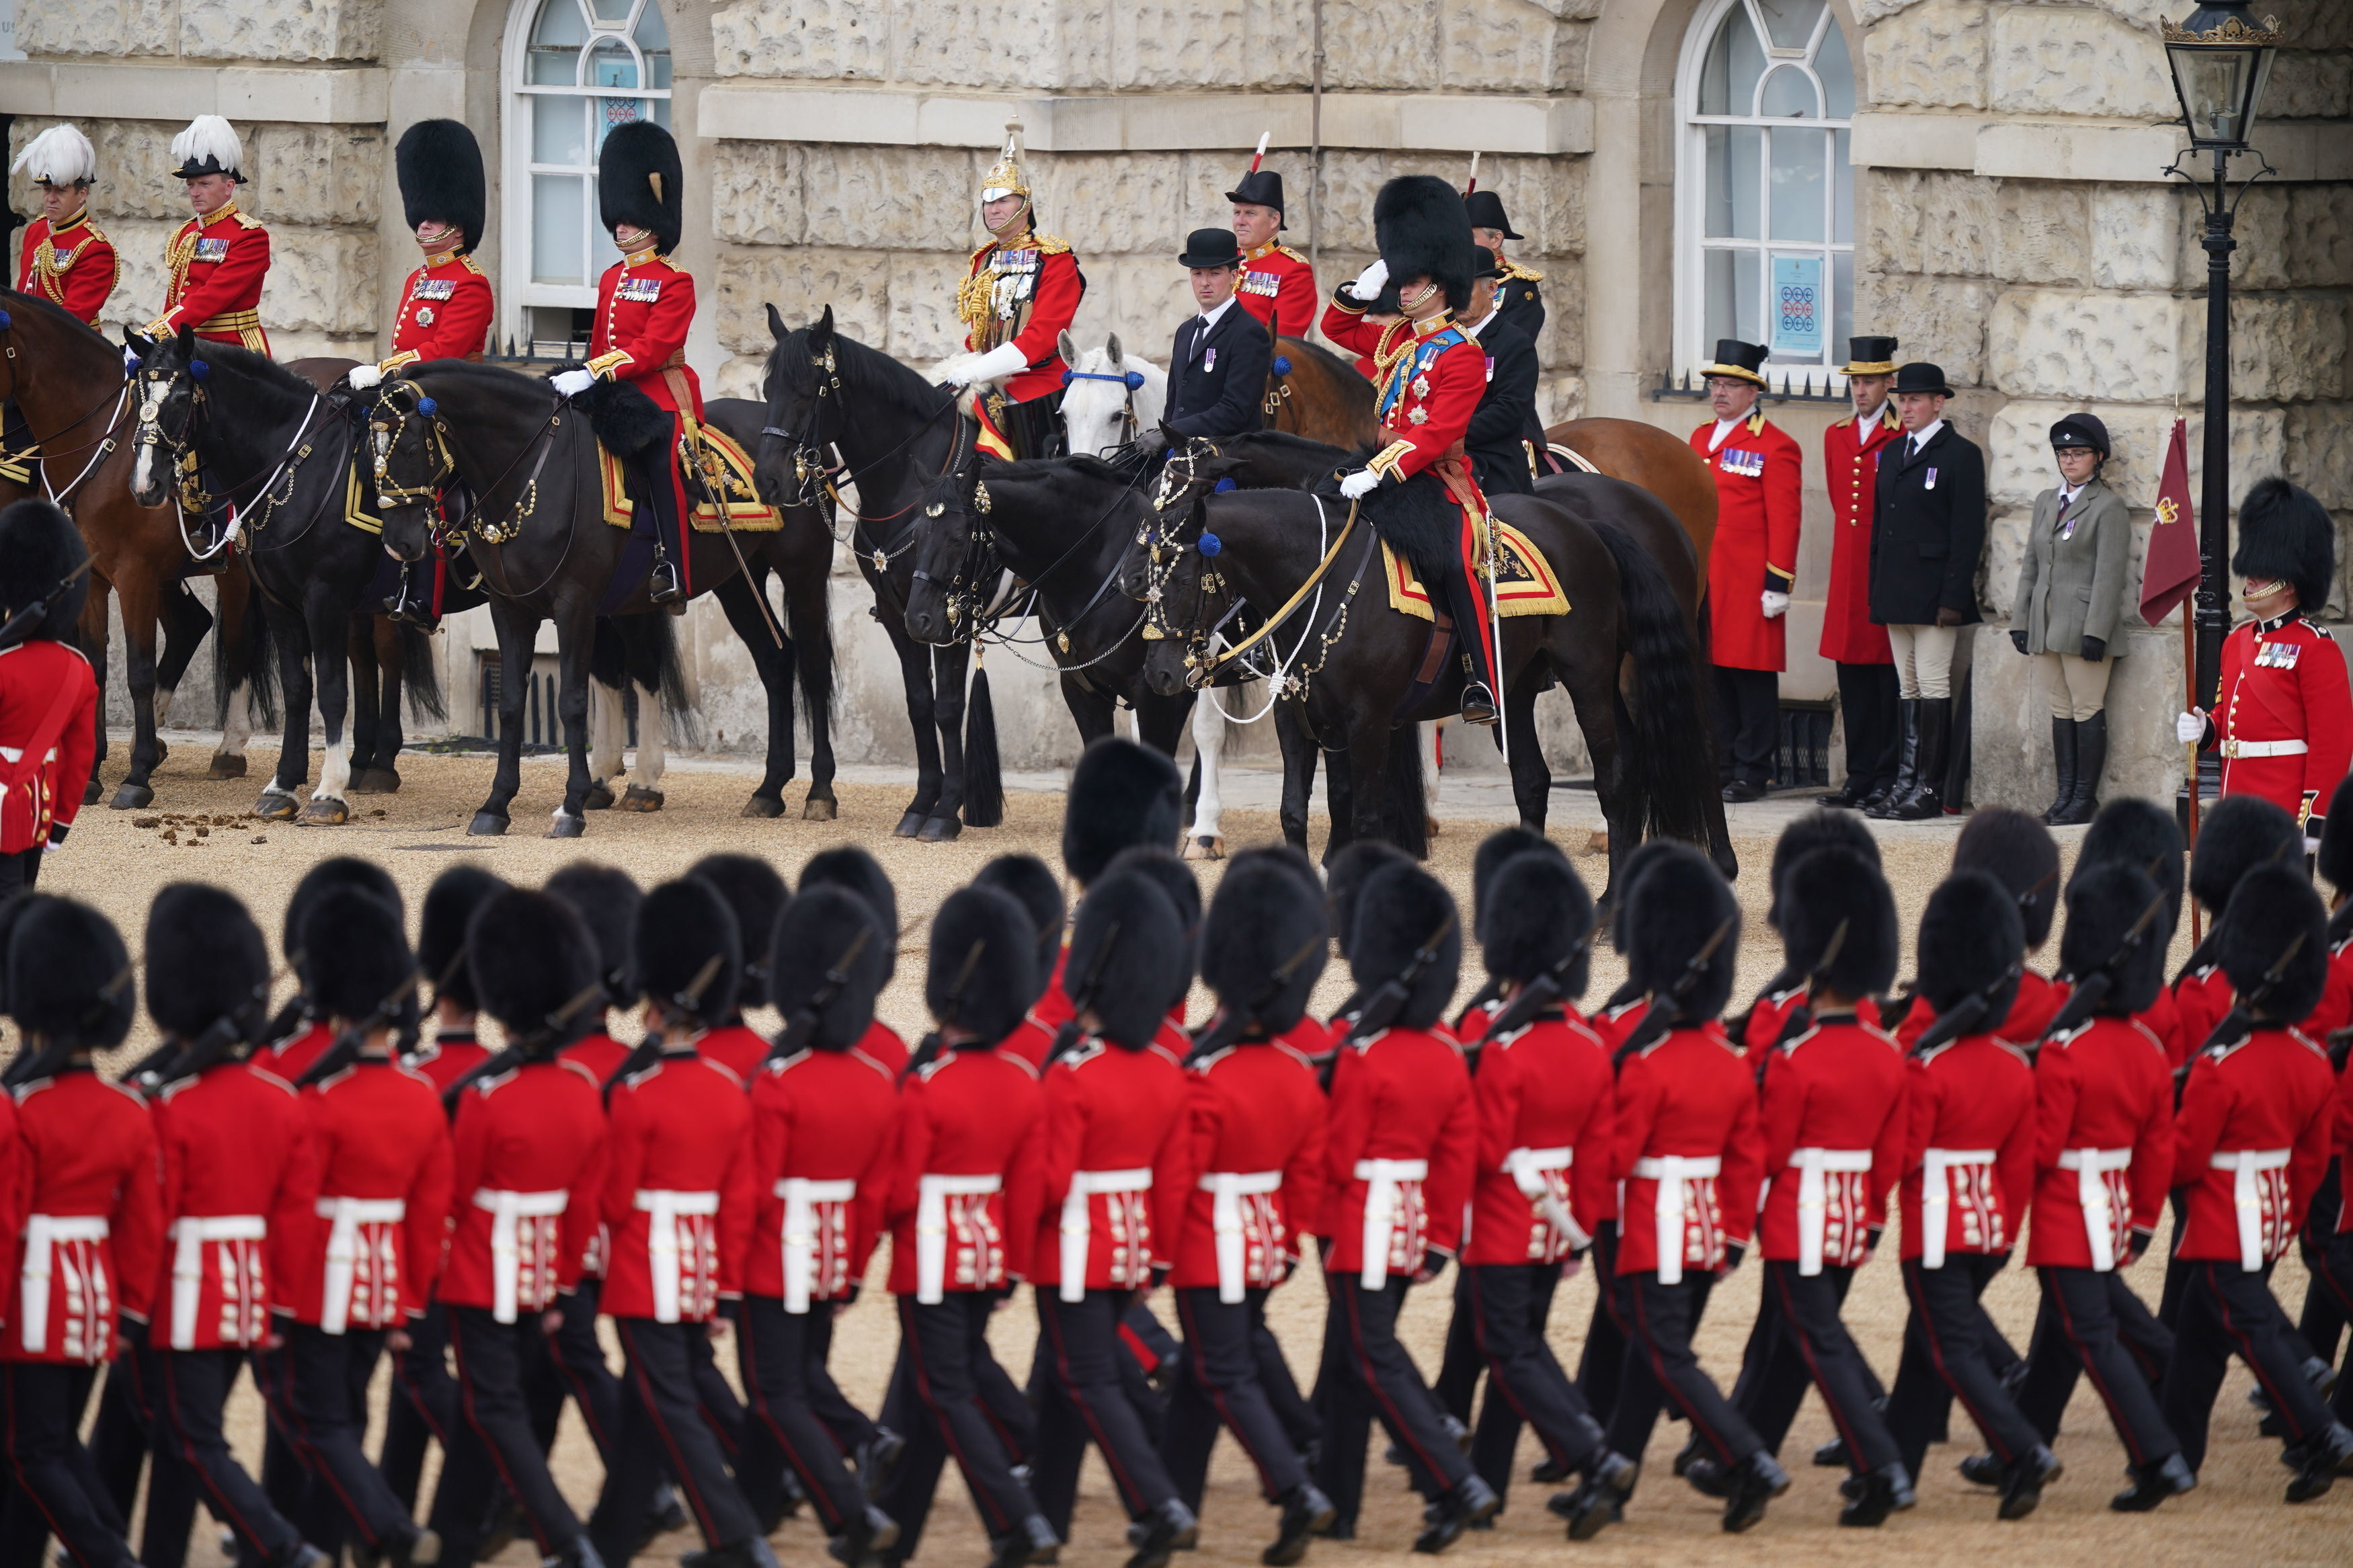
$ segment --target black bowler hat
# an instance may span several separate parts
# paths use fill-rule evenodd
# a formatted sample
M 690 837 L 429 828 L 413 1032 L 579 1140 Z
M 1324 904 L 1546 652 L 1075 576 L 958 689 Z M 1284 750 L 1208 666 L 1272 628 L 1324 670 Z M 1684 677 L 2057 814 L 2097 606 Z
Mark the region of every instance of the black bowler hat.
M 1767 384 L 1760 370 L 1768 352 L 1764 346 L 1726 339 L 1717 341 L 1714 362 L 1702 366 L 1702 377 L 1725 376 L 1750 382 L 1761 387 Z
M 1850 360 L 1841 373 L 1847 375 L 1890 375 L 1895 372 L 1894 358 L 1899 341 L 1894 336 L 1860 336 L 1850 338 Z
M 1493 251 L 1484 247 L 1474 247 L 1475 266 L 1471 275 L 1473 281 L 1482 279 L 1501 279 L 1504 275 L 1503 270 Z
M 1180 265 L 1196 269 L 1239 266 L 1242 260 L 1236 234 L 1231 229 L 1204 228 L 1192 231 L 1188 236 L 1186 247 L 1177 258 Z
M 1525 237 L 1512 229 L 1498 195 L 1492 191 L 1472 191 L 1463 197 L 1466 216 L 1472 228 L 1489 228 L 1499 230 L 1505 239 L 1517 240 Z
M 1259 169 L 1247 174 L 1234 189 L 1225 194 L 1228 200 L 1238 205 L 1255 205 L 1269 207 L 1282 215 L 1284 209 L 1282 178 L 1276 171 Z
M 2110 438 L 2103 421 L 2089 413 L 2079 413 L 2065 417 L 2052 426 L 2050 433 L 2051 444 L 2054 449 L 2079 447 L 2094 450 L 2104 458 L 2111 455 Z
M 1953 395 L 1940 366 L 1927 362 L 1909 362 L 1898 368 L 1893 390 L 1895 395 L 1912 394 L 1949 396 Z

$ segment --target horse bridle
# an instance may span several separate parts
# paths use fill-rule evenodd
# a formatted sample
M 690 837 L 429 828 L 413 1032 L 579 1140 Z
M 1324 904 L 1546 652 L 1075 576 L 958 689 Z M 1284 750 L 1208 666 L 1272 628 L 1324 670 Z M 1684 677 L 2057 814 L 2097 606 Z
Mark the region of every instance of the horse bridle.
M 348 407 L 347 400 L 314 392 L 292 438 L 273 464 L 213 491 L 205 489 L 193 456 L 199 421 L 208 411 L 208 363 L 193 355 L 167 376 L 144 364 L 125 386 L 136 385 L 139 395 L 133 444 L 167 456 L 179 473 L 176 496 L 183 514 L 206 515 L 215 500 L 236 502 L 240 492 L 253 486 L 254 501 L 239 512 L 254 514 L 249 527 L 237 530 L 258 537 L 281 507 L 291 502 L 301 467 L 317 449 L 317 443 L 307 439 L 322 405 L 334 416 Z M 164 403 L 174 383 L 185 373 L 190 384 L 186 416 L 177 433 L 166 433 L 162 422 Z M 303 537 L 324 511 L 332 492 L 331 487 L 299 532 L 278 548 L 292 544 Z M 206 552 L 190 552 L 205 559 L 227 543 L 227 535 Z M 282 476 L 285 493 L 276 493 Z
M 1110 382 L 1121 384 L 1124 389 L 1122 416 L 1123 444 L 1132 443 L 1139 435 L 1139 422 L 1134 410 L 1134 395 L 1145 384 L 1146 378 L 1140 371 L 1128 371 L 1122 374 L 1081 371 L 1066 368 L 1061 376 L 1062 384 L 1067 387 L 1075 381 L 1083 380 Z
M 105 394 L 92 406 L 47 437 L 31 432 L 27 423 L 28 442 L 23 456 L 42 460 L 42 484 L 50 502 L 63 507 L 101 463 L 119 447 L 115 437 L 123 424 L 132 379 L 127 373 L 113 395 L 114 411 L 102 430 L 90 442 L 53 453 L 44 450 L 47 445 L 88 422 L 108 405 Z M 94 454 L 78 475 L 60 490 L 50 483 L 47 464 L 50 458 L 69 458 L 86 450 Z M 13 397 L 18 349 L 13 338 L 13 316 L 0 309 L 0 351 L 10 363 Z M 0 447 L 0 458 L 15 458 L 17 455 Z

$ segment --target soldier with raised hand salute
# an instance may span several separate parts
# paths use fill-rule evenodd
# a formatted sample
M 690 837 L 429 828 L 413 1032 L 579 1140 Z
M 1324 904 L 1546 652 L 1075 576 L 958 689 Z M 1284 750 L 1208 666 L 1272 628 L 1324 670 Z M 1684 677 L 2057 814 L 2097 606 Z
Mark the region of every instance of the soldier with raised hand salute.
M 1777 738 L 1778 673 L 1786 668 L 1786 616 L 1795 583 L 1800 518 L 1801 450 L 1794 439 L 1767 420 L 1761 408 L 1767 348 L 1729 339 L 1717 342 L 1715 361 L 1702 368 L 1715 421 L 1693 430 L 1689 445 L 1712 468 L 1719 500 L 1718 524 L 1707 564 L 1711 658 L 1714 662 L 1720 773 L 1726 802 L 1759 800 L 1767 787 Z

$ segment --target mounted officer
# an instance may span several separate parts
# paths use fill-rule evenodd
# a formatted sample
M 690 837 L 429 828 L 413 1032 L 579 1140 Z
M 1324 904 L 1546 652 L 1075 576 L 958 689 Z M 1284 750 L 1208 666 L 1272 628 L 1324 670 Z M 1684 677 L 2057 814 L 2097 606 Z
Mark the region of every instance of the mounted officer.
M 120 261 L 111 241 L 90 221 L 87 202 L 95 174 L 95 153 L 85 133 L 71 124 L 51 126 L 28 143 L 12 164 L 12 173 L 27 173 L 39 188 L 43 215 L 27 226 L 23 240 L 16 289 L 59 305 L 83 322 L 93 325 L 120 277 Z
M 1237 297 L 1245 310 L 1266 326 L 1269 340 L 1283 335 L 1304 337 L 1314 319 L 1319 298 L 1310 260 L 1296 250 L 1280 243 L 1277 235 L 1285 226 L 1283 185 L 1281 173 L 1261 168 L 1267 138 L 1262 136 L 1248 173 L 1226 197 L 1232 205 L 1232 227 L 1243 258 L 1243 269 Z
M 172 141 L 171 154 L 181 161 L 172 176 L 185 182 L 187 199 L 195 215 L 175 230 L 165 249 L 167 289 L 164 311 L 143 329 L 149 337 L 163 337 L 191 327 L 199 340 L 234 343 L 266 355 L 270 348 L 259 321 L 259 306 L 270 263 L 270 239 L 263 224 L 237 207 L 235 188 L 244 183 L 241 142 L 228 121 L 219 115 L 200 115 Z
M 1067 241 L 1036 230 L 1030 186 L 1019 162 L 1019 121 L 1009 122 L 1004 153 L 987 174 L 980 195 L 982 221 L 992 238 L 973 253 L 966 279 L 957 291 L 956 316 L 967 325 L 966 353 L 941 368 L 940 380 L 955 387 L 996 384 L 979 401 L 1001 457 L 1029 458 L 1061 455 L 1066 443 L 1060 418 L 1065 365 L 1056 347 L 1060 334 L 1070 327 L 1085 289 L 1085 280 Z

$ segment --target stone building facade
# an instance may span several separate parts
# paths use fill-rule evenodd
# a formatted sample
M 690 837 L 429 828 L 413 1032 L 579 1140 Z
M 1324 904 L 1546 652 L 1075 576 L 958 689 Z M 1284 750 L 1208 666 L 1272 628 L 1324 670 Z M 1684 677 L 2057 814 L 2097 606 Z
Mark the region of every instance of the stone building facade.
M 582 152 L 562 127 L 653 112 L 679 132 L 687 170 L 684 263 L 702 280 L 704 306 L 690 352 L 713 395 L 755 391 L 770 301 L 797 321 L 830 304 L 845 331 L 918 363 L 957 348 L 950 300 L 979 231 L 974 193 L 1010 117 L 1023 123 L 1043 226 L 1071 241 L 1090 281 L 1077 335 L 1159 355 L 1189 306 L 1173 254 L 1188 227 L 1223 221 L 1227 190 L 1263 132 L 1291 191 L 1291 243 L 1314 253 L 1326 288 L 1368 260 L 1372 193 L 1399 172 L 1465 176 L 1472 152 L 1525 237 L 1514 255 L 1546 274 L 1545 411 L 1613 415 L 1688 430 L 1706 411 L 1663 386 L 1696 368 L 1715 333 L 1755 321 L 1767 266 L 1819 286 L 1819 349 L 1777 347 L 1774 367 L 1825 387 L 1846 331 L 1892 332 L 1962 387 L 1956 422 L 1989 449 L 1995 507 L 1983 599 L 1998 633 L 2033 495 L 2052 479 L 2043 431 L 2063 411 L 2092 407 L 2119 438 L 2111 476 L 2146 526 L 2165 435 L 2179 399 L 2198 453 L 2205 286 L 2196 201 L 2160 173 L 2181 142 L 2158 26 L 2190 0 L 1487 0 L 1345 7 L 1325 0 L 1184 0 L 1124 7 L 1036 0 L 16 0 L 20 62 L 0 63 L 12 146 L 57 117 L 83 123 L 100 150 L 98 212 L 130 261 L 111 319 L 143 321 L 161 300 L 161 243 L 181 211 L 164 146 L 191 114 L 225 112 L 246 136 L 256 181 L 247 200 L 278 238 L 263 318 L 280 353 L 373 353 L 413 258 L 385 150 L 410 122 L 451 114 L 476 127 L 491 166 L 493 222 L 480 258 L 501 290 L 495 347 L 561 341 L 598 262 L 567 247 Z M 2285 33 L 2257 141 L 2279 175 L 2246 196 L 2234 274 L 2233 488 L 2283 471 L 2353 522 L 2353 8 L 2329 0 L 2275 0 Z M 2047 733 L 2026 668 L 1994 634 L 1975 656 L 1977 799 L 2038 803 L 2048 787 Z M 2117 686 L 2111 788 L 2164 789 L 2181 656 L 2171 627 L 2136 629 Z M 845 655 L 843 754 L 890 761 L 908 754 L 896 684 L 854 577 L 839 578 L 836 611 Z M 1797 396 L 1769 406 L 1808 449 L 1807 521 L 1785 698 L 1827 698 L 1831 669 L 1812 655 L 1829 552 L 1819 444 L 1838 404 Z M 699 607 L 689 637 L 712 743 L 759 742 L 749 662 Z M 992 662 L 1012 766 L 1066 761 L 1077 739 L 1048 677 Z M 443 640 L 459 728 L 470 728 L 471 632 L 456 624 Z

